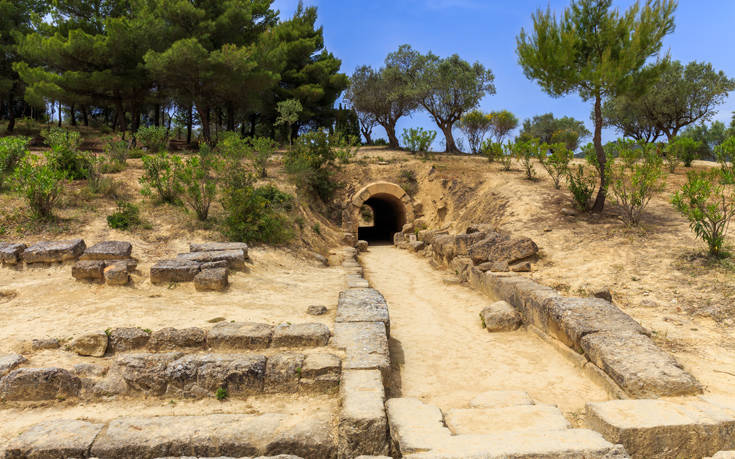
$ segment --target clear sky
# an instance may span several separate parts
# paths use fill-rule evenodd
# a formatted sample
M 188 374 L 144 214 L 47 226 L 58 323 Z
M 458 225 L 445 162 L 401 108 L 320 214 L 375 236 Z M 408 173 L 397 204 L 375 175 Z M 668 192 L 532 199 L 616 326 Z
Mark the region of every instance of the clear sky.
M 304 4 L 318 6 L 319 21 L 324 27 L 326 48 L 342 60 L 342 71 L 350 75 L 360 65 L 381 66 L 386 55 L 406 43 L 423 52 L 431 51 L 442 57 L 456 53 L 469 62 L 479 61 L 494 72 L 497 94 L 483 98 L 480 108 L 485 111 L 509 109 L 521 120 L 552 111 L 555 116 L 571 116 L 584 121 L 591 131 L 591 105 L 574 95 L 556 99 L 545 94 L 536 83 L 526 78 L 517 62 L 515 39 L 523 26 L 528 30 L 533 12 L 548 5 L 557 13 L 570 4 L 569 0 L 305 0 Z M 694 60 L 711 62 L 717 70 L 723 70 L 731 77 L 735 77 L 735 0 L 680 0 L 676 16 L 676 30 L 666 38 L 663 50 L 669 50 L 672 58 L 686 63 Z M 407 127 L 419 126 L 439 130 L 423 111 L 399 121 L 398 132 Z M 275 0 L 274 7 L 280 10 L 283 18 L 291 17 L 299 0 Z M 734 92 L 715 118 L 728 123 L 735 108 Z M 635 2 L 631 0 L 618 0 L 613 5 L 623 9 Z M 614 131 L 606 131 L 604 141 L 618 137 Z M 379 128 L 373 133 L 383 137 L 384 131 Z

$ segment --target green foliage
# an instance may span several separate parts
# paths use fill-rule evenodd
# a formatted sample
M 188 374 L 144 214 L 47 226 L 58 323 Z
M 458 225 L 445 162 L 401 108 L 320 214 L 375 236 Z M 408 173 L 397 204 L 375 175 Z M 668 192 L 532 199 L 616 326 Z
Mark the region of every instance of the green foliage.
M 167 128 L 151 126 L 149 127 L 141 127 L 136 134 L 136 139 L 146 148 L 149 153 L 159 153 L 167 150 L 169 141 Z
M 715 156 L 720 165 L 720 170 L 723 183 L 730 184 L 735 183 L 735 136 L 728 138 L 721 144 L 714 149 Z
M 532 139 L 525 141 L 518 140 L 512 147 L 513 154 L 523 167 L 527 180 L 536 180 L 536 172 L 533 164 L 533 160 L 539 157 L 539 149 L 540 147 L 538 139 Z
M 484 114 L 481 110 L 473 110 L 463 115 L 458 124 L 459 129 L 465 134 L 469 143 L 472 154 L 478 154 L 481 150 L 485 135 L 492 129 L 492 116 Z
M 508 134 L 518 126 L 518 119 L 514 114 L 507 110 L 493 111 L 489 115 L 491 123 L 491 131 L 497 143 L 502 143 Z
M 689 171 L 688 180 L 681 190 L 675 193 L 672 201 L 675 208 L 689 220 L 691 230 L 695 232 L 696 236 L 707 243 L 710 254 L 717 257 L 722 256 L 727 232 L 731 220 L 735 214 L 735 196 L 731 189 L 719 183 L 718 173 Z
M 28 145 L 31 139 L 24 137 L 0 137 L 0 190 L 2 190 L 6 179 L 12 175 L 16 167 L 20 161 L 28 151 Z
M 298 186 L 302 189 L 315 194 L 324 202 L 331 200 L 336 190 L 340 185 L 334 180 L 335 164 L 337 157 L 337 150 L 340 146 L 337 136 L 329 136 L 321 131 L 307 133 L 299 137 L 293 147 L 286 155 L 285 163 L 286 169 L 294 178 Z
M 251 154 L 251 151 L 248 138 L 242 138 L 239 134 L 232 132 L 226 132 L 217 144 L 216 148 L 216 152 L 220 154 L 224 159 L 235 161 L 239 161 L 247 157 Z
M 427 158 L 431 155 L 429 151 L 436 137 L 437 133 L 434 131 L 427 131 L 420 127 L 416 128 L 404 129 L 402 135 L 402 140 L 405 148 L 407 148 L 413 154 L 420 152 L 424 154 Z
M 702 147 L 701 143 L 689 137 L 679 136 L 681 137 L 676 137 L 669 142 L 665 151 L 666 155 L 668 161 L 673 161 L 673 158 L 677 158 L 684 163 L 685 167 L 691 167 L 694 160 L 698 158 L 698 153 Z M 674 171 L 671 167 L 671 162 L 670 163 L 670 172 Z
M 573 152 L 567 148 L 566 143 L 556 143 L 551 145 L 545 144 L 541 144 L 538 150 L 538 157 L 539 161 L 552 179 L 555 189 L 561 189 L 561 180 L 568 175 L 570 162 L 573 158 Z
M 113 229 L 126 230 L 139 226 L 142 223 L 139 215 L 139 208 L 133 203 L 122 201 L 117 201 L 117 210 L 107 217 L 108 226 Z
M 312 227 L 312 231 L 313 229 L 314 233 L 320 236 L 322 235 L 320 222 L 319 224 L 317 221 Z
M 401 186 L 408 195 L 413 197 L 418 191 L 419 187 L 418 182 L 415 171 L 408 169 L 401 169 L 399 176 L 399 182 Z
M 106 143 L 104 150 L 109 160 L 113 163 L 120 166 L 120 170 L 123 170 L 127 162 L 127 160 L 130 154 L 130 148 L 129 143 L 123 140 L 111 140 Z
M 270 158 L 274 153 L 277 146 L 276 142 L 271 139 L 264 137 L 253 137 L 248 140 L 251 152 L 250 155 L 253 165 L 255 169 L 261 178 L 267 177 L 267 165 Z
M 174 204 L 178 202 L 181 191 L 181 185 L 178 172 L 184 164 L 179 156 L 166 153 L 159 153 L 155 155 L 146 155 L 142 157 L 144 173 L 139 181 L 143 186 L 141 193 L 145 196 L 150 196 L 154 190 L 160 201 Z
M 570 117 L 555 118 L 552 113 L 535 116 L 531 119 L 525 119 L 519 136 L 522 140 L 539 139 L 539 142 L 549 144 L 564 143 L 569 150 L 576 150 L 581 139 L 588 137 L 590 133 L 586 128 L 583 122 Z
M 216 174 L 220 168 L 220 160 L 215 156 L 204 143 L 199 153 L 188 158 L 176 171 L 183 192 L 184 200 L 194 211 L 197 217 L 200 221 L 204 221 L 208 218 L 210 206 L 214 199 L 217 191 L 217 181 Z
M 653 196 L 662 190 L 665 184 L 665 174 L 663 168 L 663 161 L 661 157 L 655 150 L 655 146 L 644 143 L 636 144 L 633 140 L 617 140 L 618 159 L 611 169 L 611 183 L 614 196 L 624 212 L 623 219 L 628 225 L 638 225 L 643 212 Z
M 50 165 L 65 173 L 66 177 L 72 180 L 79 180 L 88 178 L 90 164 L 87 156 L 79 151 L 81 140 L 79 132 L 67 130 L 59 128 L 52 128 L 41 133 L 51 150 L 48 158 Z
M 693 139 L 701 144 L 697 153 L 699 158 L 716 159 L 714 152 L 714 148 L 721 144 L 730 136 L 735 136 L 735 127 L 727 128 L 723 122 L 719 121 L 715 121 L 708 125 L 704 123 L 702 123 L 695 126 L 691 125 L 686 128 L 679 137 L 687 137 Z
M 14 180 L 14 189 L 24 196 L 29 206 L 36 216 L 43 218 L 51 217 L 53 208 L 62 191 L 63 184 L 67 177 L 65 172 L 52 165 L 48 156 L 44 160 L 28 152 L 21 160 L 16 168 L 13 176 Z
M 501 160 L 501 157 L 504 155 L 503 150 L 503 144 L 499 142 L 494 142 L 490 139 L 486 139 L 483 143 L 481 148 L 481 152 L 483 156 L 487 157 L 489 162 L 493 162 L 497 160 Z
M 567 176 L 569 189 L 572 194 L 575 204 L 579 209 L 586 212 L 590 210 L 591 201 L 596 188 L 597 176 L 593 173 L 588 172 L 583 164 L 578 164 L 577 167 L 571 167 L 568 172 Z
M 222 401 L 226 400 L 229 396 L 227 388 L 221 387 L 216 390 L 216 394 L 215 395 L 217 400 Z
M 513 159 L 515 158 L 515 145 L 509 141 L 502 145 L 503 149 L 502 154 L 497 158 L 500 162 L 502 166 L 502 171 L 511 171 Z
M 287 134 L 289 141 L 289 145 L 292 145 L 292 139 L 293 135 L 292 131 L 292 127 L 299 119 L 300 115 L 303 111 L 303 107 L 301 103 L 298 99 L 290 99 L 278 103 L 277 106 L 278 116 L 275 125 L 283 125 L 287 126 Z

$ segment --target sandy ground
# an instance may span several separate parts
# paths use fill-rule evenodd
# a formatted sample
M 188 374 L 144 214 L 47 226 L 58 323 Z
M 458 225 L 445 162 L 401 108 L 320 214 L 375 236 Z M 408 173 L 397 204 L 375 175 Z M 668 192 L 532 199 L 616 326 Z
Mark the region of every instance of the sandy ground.
M 361 256 L 371 285 L 381 291 L 388 301 L 391 319 L 391 352 L 394 370 L 390 396 L 415 397 L 444 409 L 466 407 L 469 401 L 479 393 L 492 390 L 524 390 L 540 403 L 556 404 L 566 413 L 582 411 L 585 402 L 609 399 L 603 388 L 583 375 L 581 371 L 549 344 L 530 332 L 522 330 L 516 332 L 491 334 L 482 328 L 478 314 L 491 300 L 468 287 L 442 284 L 443 273 L 432 268 L 426 260 L 390 246 L 375 246 Z

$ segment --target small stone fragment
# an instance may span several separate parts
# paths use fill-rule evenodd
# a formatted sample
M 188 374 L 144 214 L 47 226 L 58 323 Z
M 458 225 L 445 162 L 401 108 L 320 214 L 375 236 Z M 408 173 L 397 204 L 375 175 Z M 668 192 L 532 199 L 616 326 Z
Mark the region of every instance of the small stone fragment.
M 120 263 L 116 263 L 104 269 L 104 276 L 107 284 L 115 286 L 122 286 L 127 285 L 130 281 L 130 276 L 128 271 L 128 267 L 124 264 Z
M 318 316 L 326 314 L 327 311 L 327 307 L 322 305 L 312 305 L 307 308 L 307 314 L 311 315 Z
M 604 299 L 612 303 L 612 294 L 609 288 L 605 287 L 601 288 L 597 288 L 592 291 L 592 296 L 597 298 Z
M 0 356 L 0 377 L 5 375 L 14 369 L 19 365 L 27 361 L 26 358 L 19 354 L 10 354 L 6 355 Z
M 0 242 L 0 263 L 11 265 L 16 265 L 21 261 L 23 252 L 26 248 L 26 245 L 21 243 L 4 243 Z
M 87 334 L 76 338 L 70 343 L 71 350 L 81 356 L 103 357 L 106 351 L 108 344 L 108 338 L 107 334 L 103 332 Z
M 229 284 L 228 277 L 228 268 L 217 268 L 215 269 L 205 269 L 196 275 L 194 279 L 195 288 L 199 291 L 222 291 L 226 290 Z
M 532 268 L 530 262 L 523 262 L 521 263 L 515 264 L 511 266 L 510 267 L 510 271 L 515 272 L 531 272 Z
M 516 309 L 505 301 L 499 301 L 484 309 L 480 314 L 483 325 L 489 332 L 510 331 L 516 330 L 522 323 L 520 315 Z

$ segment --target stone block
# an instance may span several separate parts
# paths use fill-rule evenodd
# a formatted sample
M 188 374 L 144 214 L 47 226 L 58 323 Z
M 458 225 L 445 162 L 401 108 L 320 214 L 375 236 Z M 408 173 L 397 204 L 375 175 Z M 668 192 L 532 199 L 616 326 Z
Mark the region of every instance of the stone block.
M 159 351 L 164 350 L 176 350 L 186 348 L 202 348 L 206 347 L 206 341 L 207 333 L 202 329 L 193 327 L 185 329 L 177 329 L 170 327 L 153 332 L 148 343 L 148 347 L 153 350 Z
M 499 301 L 483 309 L 480 314 L 483 326 L 490 332 L 512 331 L 517 329 L 521 326 L 522 322 L 520 315 L 516 309 L 505 301 Z
M 581 346 L 588 358 L 606 373 L 630 396 L 636 398 L 691 395 L 701 392 L 702 388 L 696 379 L 682 368 L 680 364 L 669 354 L 657 347 L 649 337 L 639 334 L 622 334 L 614 332 L 601 332 L 584 336 L 581 341 Z
M 92 333 L 80 336 L 71 341 L 70 346 L 71 350 L 81 356 L 104 357 L 108 344 L 108 337 L 106 333 L 102 332 L 97 333 Z
M 61 345 L 58 339 L 54 338 L 45 338 L 41 339 L 32 339 L 32 350 L 36 351 L 56 349 L 60 349 Z
M 336 356 L 326 353 L 308 354 L 303 362 L 303 366 L 301 370 L 300 389 L 306 392 L 331 393 L 337 390 L 340 384 L 341 366 L 341 360 Z
M 156 284 L 175 282 L 191 282 L 200 271 L 200 263 L 187 260 L 177 259 L 175 260 L 161 260 L 151 267 L 150 272 L 151 283 Z
M 87 246 L 82 239 L 73 239 L 75 240 L 55 241 L 49 241 L 39 242 L 30 246 L 23 251 L 23 260 L 27 263 L 54 263 L 75 260 L 81 256 Z
M 471 408 L 503 408 L 515 406 L 531 405 L 535 405 L 534 401 L 525 391 L 490 391 L 479 394 L 471 400 L 469 404 Z
M 369 247 L 369 243 L 366 241 L 362 240 L 358 240 L 358 241 L 356 245 L 356 249 L 360 252 L 367 252 Z
M 77 261 L 72 267 L 72 275 L 76 280 L 96 281 L 104 280 L 104 271 L 107 264 L 103 261 Z
M 112 352 L 126 352 L 143 348 L 146 346 L 150 338 L 151 334 L 138 327 L 130 327 L 126 328 L 116 328 L 111 331 L 109 337 L 109 346 Z
M 315 316 L 318 316 L 323 315 L 327 313 L 327 307 L 322 305 L 310 305 L 307 309 L 307 314 Z
M 0 380 L 0 401 L 42 401 L 62 399 L 78 396 L 81 389 L 81 380 L 66 370 L 58 368 L 20 368 L 12 371 Z
M 444 426 L 443 416 L 439 408 L 423 403 L 417 399 L 409 398 L 395 398 L 387 401 L 386 408 L 393 448 L 397 452 L 404 456 L 431 450 L 435 447 L 449 441 L 451 434 L 450 430 Z
M 426 245 L 423 241 L 413 241 L 408 243 L 408 247 L 410 251 L 415 253 L 425 249 Z
M 483 263 L 488 261 L 497 262 L 506 262 L 510 265 L 528 258 L 535 256 L 538 252 L 538 246 L 529 238 L 508 239 L 496 234 L 494 234 L 479 242 L 471 247 L 468 252 L 470 257 L 475 264 Z
M 229 263 L 225 260 L 221 260 L 221 261 L 202 263 L 200 267 L 202 271 L 203 270 L 212 269 L 223 268 L 227 268 L 229 267 Z
M 182 357 L 183 353 L 175 353 L 153 354 L 141 353 L 143 354 L 132 354 L 119 357 L 116 361 L 116 367 L 127 384 L 131 389 L 159 396 L 165 394 L 168 386 L 168 381 L 166 373 L 168 364 Z
M 16 265 L 22 261 L 22 254 L 27 246 L 21 243 L 6 243 L 0 242 L 0 263 L 10 265 Z
M 478 269 L 483 272 L 510 272 L 510 267 L 506 261 L 499 261 L 495 262 L 487 262 L 477 265 Z
M 98 424 L 76 420 L 54 420 L 44 422 L 36 425 L 27 430 L 8 444 L 5 457 L 9 459 L 34 458 L 61 458 L 74 457 L 79 458 L 88 457 L 88 452 L 95 439 L 104 428 L 104 424 Z
M 120 260 L 130 258 L 132 251 L 132 245 L 130 242 L 120 241 L 104 241 L 87 248 L 81 256 L 80 260 Z
M 225 388 L 230 396 L 237 395 L 251 395 L 263 392 L 266 375 L 266 359 L 263 355 L 227 354 L 208 354 L 202 355 L 195 354 L 184 356 L 168 363 L 165 372 L 165 378 L 167 382 L 167 394 L 200 397 L 214 397 L 218 389 Z
M 243 250 L 224 250 L 220 251 L 193 252 L 176 255 L 178 260 L 192 261 L 200 264 L 221 261 L 227 261 L 230 269 L 237 270 L 243 270 L 245 267 L 245 256 Z
M 339 296 L 335 322 L 339 323 L 360 322 L 384 322 L 388 335 L 390 330 L 390 322 L 388 306 L 386 301 L 382 294 L 377 290 L 370 288 L 360 288 L 358 289 L 351 289 L 341 292 Z
M 707 459 L 735 459 L 735 451 L 720 451 L 710 458 Z
M 564 430 L 572 427 L 557 407 L 548 405 L 527 405 L 501 408 L 469 409 L 453 409 L 446 412 L 445 420 L 447 427 L 456 435 L 489 434 L 498 432 L 526 430 L 551 431 Z
M 297 353 L 280 353 L 268 357 L 265 374 L 265 380 L 264 389 L 266 393 L 294 393 L 298 391 L 299 387 L 299 382 L 303 369 L 305 355 Z
M 217 268 L 215 269 L 204 269 L 197 274 L 194 279 L 195 288 L 199 291 L 222 291 L 226 290 L 229 284 L 228 277 L 228 268 Z
M 282 323 L 276 327 L 273 333 L 272 344 L 273 347 L 314 347 L 327 345 L 331 334 L 329 329 L 326 325 L 318 323 L 310 323 L 294 324 Z
M 130 281 L 130 277 L 128 265 L 124 263 L 117 262 L 107 267 L 104 270 L 104 277 L 107 285 L 118 286 L 122 286 L 127 285 Z
M 353 322 L 349 323 L 335 323 L 334 334 L 331 344 L 338 348 L 345 350 L 346 356 L 343 362 L 343 370 L 376 369 L 380 371 L 385 381 L 389 381 L 390 373 L 390 359 L 387 335 L 384 323 L 380 322 Z
M 237 250 L 242 251 L 246 261 L 249 257 L 248 252 L 249 248 L 246 243 L 238 242 L 207 242 L 203 243 L 190 243 L 190 252 L 204 252 L 227 251 L 235 251 Z
M 360 289 L 369 288 L 370 286 L 368 281 L 364 279 L 361 275 L 347 275 L 347 287 L 350 289 Z
M 0 356 L 0 377 L 4 376 L 17 367 L 28 360 L 25 357 L 19 354 L 13 353 L 12 354 L 4 355 Z
M 339 432 L 338 449 L 340 457 L 353 457 L 361 455 L 383 455 L 389 452 L 388 432 L 386 415 L 384 406 L 385 396 L 381 373 L 376 370 L 344 370 L 342 377 L 342 383 L 340 389 L 342 408 L 339 418 Z
M 270 345 L 273 334 L 273 326 L 265 324 L 245 322 L 221 322 L 213 327 L 208 333 L 207 338 L 207 345 L 214 349 L 227 349 L 250 350 L 267 349 Z

